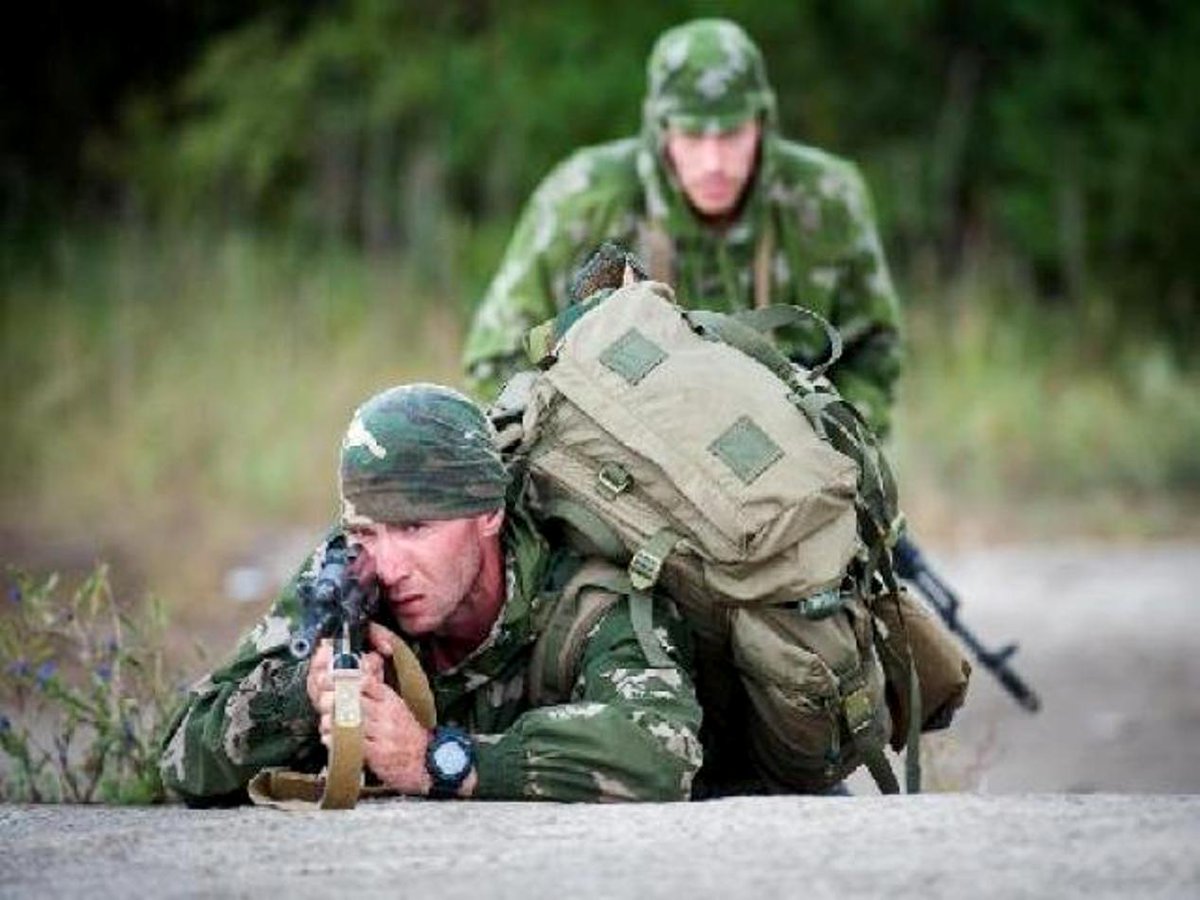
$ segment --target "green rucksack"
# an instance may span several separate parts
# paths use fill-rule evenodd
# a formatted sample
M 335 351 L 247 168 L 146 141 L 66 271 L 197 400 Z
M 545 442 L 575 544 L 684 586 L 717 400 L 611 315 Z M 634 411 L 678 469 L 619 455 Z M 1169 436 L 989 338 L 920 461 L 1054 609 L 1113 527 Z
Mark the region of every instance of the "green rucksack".
M 595 620 L 619 592 L 638 597 L 661 585 L 687 618 L 695 640 L 697 689 L 711 728 L 734 719 L 747 723 L 749 755 L 767 785 L 784 790 L 823 791 L 865 762 L 883 791 L 899 790 L 882 748 L 915 742 L 922 700 L 904 626 L 903 597 L 892 576 L 889 549 L 901 525 L 893 478 L 872 434 L 821 373 L 795 366 L 776 350 L 763 332 L 813 314 L 791 307 L 771 307 L 735 316 L 681 309 L 666 285 L 643 280 L 572 307 L 530 337 L 539 370 L 512 379 L 490 413 L 524 489 L 523 502 L 547 529 L 556 529 L 583 553 L 610 563 L 587 568 L 564 593 L 536 648 L 532 690 L 542 701 L 569 698 L 586 622 Z M 919 781 L 915 745 L 910 751 L 909 790 Z M 890 629 L 878 613 L 887 602 L 893 605 Z M 839 349 L 836 333 L 829 329 L 832 362 Z M 897 735 L 894 718 L 912 726 Z

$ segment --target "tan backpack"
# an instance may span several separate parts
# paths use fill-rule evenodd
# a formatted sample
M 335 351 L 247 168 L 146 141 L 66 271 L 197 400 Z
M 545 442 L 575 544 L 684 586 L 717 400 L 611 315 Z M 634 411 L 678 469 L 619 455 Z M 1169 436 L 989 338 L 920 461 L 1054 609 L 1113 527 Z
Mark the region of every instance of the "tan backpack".
M 762 777 L 776 789 L 820 791 L 865 762 L 884 792 L 899 790 L 882 751 L 889 739 L 896 748 L 913 741 L 925 711 L 961 704 L 968 668 L 960 654 L 928 674 L 906 633 L 908 600 L 892 579 L 889 549 L 900 526 L 892 477 L 872 434 L 817 370 L 801 370 L 776 351 L 762 331 L 812 314 L 790 307 L 774 307 L 737 317 L 679 308 L 668 286 L 641 281 L 574 307 L 532 335 L 540 370 L 512 380 L 491 411 L 533 514 L 589 555 L 609 559 L 611 566 L 587 567 L 565 592 L 538 646 L 532 680 L 541 699 L 568 698 L 585 629 L 619 593 L 630 594 L 648 620 L 647 592 L 660 584 L 684 613 L 695 637 L 697 686 L 710 728 L 736 719 L 748 722 L 749 754 Z M 918 786 L 917 753 L 910 752 L 909 788 Z M 831 362 L 839 348 L 831 328 Z M 729 707 L 749 700 L 749 711 Z

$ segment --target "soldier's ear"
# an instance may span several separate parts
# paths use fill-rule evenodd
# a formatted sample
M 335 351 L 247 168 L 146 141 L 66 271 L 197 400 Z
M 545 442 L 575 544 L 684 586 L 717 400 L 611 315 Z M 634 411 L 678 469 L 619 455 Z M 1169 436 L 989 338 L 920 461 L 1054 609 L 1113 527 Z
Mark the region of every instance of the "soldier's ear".
M 505 518 L 505 511 L 503 506 L 490 512 L 481 514 L 478 518 L 480 533 L 482 536 L 489 537 L 499 534 L 503 526 Z
M 635 283 L 641 279 L 636 270 L 627 262 L 625 265 L 622 280 L 622 287 Z

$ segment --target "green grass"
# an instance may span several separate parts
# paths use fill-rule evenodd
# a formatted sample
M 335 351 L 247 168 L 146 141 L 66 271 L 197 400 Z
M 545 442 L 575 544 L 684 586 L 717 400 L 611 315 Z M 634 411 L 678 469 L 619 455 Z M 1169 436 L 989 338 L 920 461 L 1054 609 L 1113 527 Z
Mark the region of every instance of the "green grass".
M 368 260 L 347 249 L 306 250 L 246 233 L 213 238 L 122 233 L 104 238 L 63 239 L 48 271 L 24 273 L 3 287 L 2 390 L 8 423 L 0 467 L 5 506 L 88 526 L 188 498 L 278 517 L 317 517 L 330 509 L 338 437 L 354 405 L 380 387 L 410 379 L 457 380 L 460 316 L 457 305 L 439 303 L 416 288 L 395 260 Z
M 0 451 L 0 526 L 58 537 L 95 533 L 143 558 L 188 547 L 199 565 L 217 552 L 212 534 L 235 535 L 266 523 L 320 523 L 334 513 L 336 446 L 353 406 L 380 388 L 412 379 L 457 383 L 465 301 L 456 291 L 424 289 L 403 262 L 341 247 L 306 247 L 286 239 L 241 232 L 221 235 L 117 230 L 104 235 L 64 235 L 41 264 L 6 262 L 1 308 L 0 381 L 6 428 Z M 1065 309 L 1047 311 L 997 282 L 977 279 L 952 286 L 907 311 L 908 359 L 894 448 L 906 504 L 928 523 L 989 509 L 1062 508 L 1051 532 L 1095 531 L 1094 516 L 1122 517 L 1137 502 L 1184 510 L 1200 492 L 1200 376 L 1181 369 L 1157 342 L 1113 337 L 1113 328 Z M 1142 528 L 1137 522 L 1097 529 L 1111 534 Z
M 1182 520 L 1200 492 L 1200 372 L 1183 370 L 1162 340 L 1119 335 L 1112 325 L 1077 309 L 1036 306 L 1014 291 L 982 281 L 949 289 L 939 304 L 912 311 L 908 319 L 909 359 L 903 384 L 896 453 L 902 488 L 919 506 L 933 490 L 959 503 L 1027 509 L 1074 508 L 1082 520 L 1051 523 L 1057 531 L 1113 534 L 1136 533 L 1149 524 L 1137 520 L 1135 510 L 1148 506 L 1174 506 Z M 1121 522 L 1086 521 L 1097 516 L 1125 517 Z

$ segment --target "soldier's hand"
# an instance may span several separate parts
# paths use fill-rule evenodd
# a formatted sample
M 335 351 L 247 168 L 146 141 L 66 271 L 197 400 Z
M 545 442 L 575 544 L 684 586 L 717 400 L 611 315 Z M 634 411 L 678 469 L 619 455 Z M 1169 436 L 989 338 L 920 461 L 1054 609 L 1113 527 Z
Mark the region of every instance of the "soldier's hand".
M 365 682 L 362 697 L 365 742 L 364 751 L 365 763 L 385 784 L 406 794 L 427 794 L 431 781 L 425 766 L 425 758 L 429 737 L 428 733 L 416 720 L 401 697 L 380 679 Z
M 386 658 L 391 658 L 395 647 L 402 639 L 388 628 L 376 622 L 370 622 L 368 626 L 368 641 L 375 650 Z
M 306 686 L 309 698 L 319 717 L 319 732 L 322 743 L 329 747 L 332 729 L 334 698 L 333 678 L 330 668 L 332 657 L 332 642 L 324 639 L 310 658 L 310 665 Z M 360 661 L 362 669 L 364 686 L 373 682 L 382 684 L 384 677 L 384 659 L 376 652 L 367 652 L 361 655 Z
M 332 655 L 332 645 L 330 640 L 322 639 L 309 659 L 309 667 L 306 682 L 306 687 L 308 698 L 315 709 L 320 709 L 320 697 L 327 692 L 332 692 L 332 679 L 330 675 L 330 667 Z

